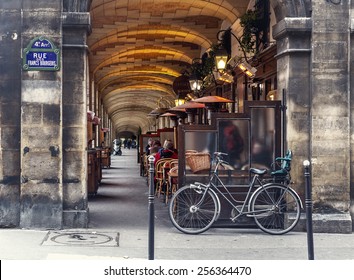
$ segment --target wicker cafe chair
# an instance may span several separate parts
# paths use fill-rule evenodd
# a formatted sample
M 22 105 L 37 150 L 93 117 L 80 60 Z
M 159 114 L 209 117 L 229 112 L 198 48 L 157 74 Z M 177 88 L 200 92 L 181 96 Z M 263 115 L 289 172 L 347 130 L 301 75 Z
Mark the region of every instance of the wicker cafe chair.
M 149 155 L 145 155 L 147 154 L 145 152 L 142 157 L 143 169 L 143 175 L 144 177 L 148 177 L 149 173 L 148 175 L 149 171 L 149 159 L 148 161 Z
M 185 154 L 197 153 L 199 151 L 195 150 L 187 150 L 186 149 Z
M 163 164 L 163 179 L 162 188 L 164 185 L 164 187 L 160 192 L 160 193 L 164 193 L 165 197 L 165 202 L 167 205 L 171 190 L 171 186 L 169 178 L 169 174 L 171 167 L 171 162 L 172 162 L 176 161 L 174 159 L 170 159 Z
M 168 181 L 167 179 L 168 185 L 168 192 L 166 195 L 166 203 L 167 205 L 168 201 L 170 194 L 171 196 L 177 191 L 178 187 L 178 160 L 171 160 L 170 165 L 170 169 L 168 173 L 167 172 L 168 177 Z
M 155 194 L 158 198 L 162 193 L 166 193 L 165 192 L 163 189 L 164 184 L 166 183 L 165 180 L 166 176 L 164 175 L 165 171 L 165 169 L 163 169 L 168 167 L 163 165 L 166 163 L 164 162 L 168 162 L 173 159 L 169 158 L 162 158 L 157 161 L 155 167 L 155 176 L 156 186 L 155 190 L 156 190 Z

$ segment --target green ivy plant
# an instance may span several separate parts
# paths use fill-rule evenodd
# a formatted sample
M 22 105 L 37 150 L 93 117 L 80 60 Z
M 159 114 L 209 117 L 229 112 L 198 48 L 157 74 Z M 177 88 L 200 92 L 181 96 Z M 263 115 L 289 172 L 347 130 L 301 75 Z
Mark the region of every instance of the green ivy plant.
M 256 40 L 255 33 L 257 30 L 257 22 L 258 12 L 255 10 L 248 10 L 245 14 L 240 17 L 240 24 L 243 29 L 243 33 L 240 39 L 241 46 L 243 50 L 247 53 L 255 54 L 256 52 Z

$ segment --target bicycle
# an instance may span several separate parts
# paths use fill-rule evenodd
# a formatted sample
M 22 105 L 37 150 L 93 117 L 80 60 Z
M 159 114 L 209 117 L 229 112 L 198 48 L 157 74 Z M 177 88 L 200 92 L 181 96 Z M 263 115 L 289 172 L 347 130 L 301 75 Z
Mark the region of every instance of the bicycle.
M 233 197 L 218 175 L 219 168 L 222 167 L 226 170 L 235 170 L 232 166 L 221 158 L 227 154 L 218 151 L 214 155 L 216 163 L 210 175 L 208 183 L 204 184 L 199 182 L 185 186 L 177 190 L 171 199 L 169 206 L 169 215 L 172 222 L 175 227 L 182 232 L 188 234 L 198 234 L 207 231 L 219 217 L 221 210 L 221 205 L 219 196 L 221 196 L 232 206 L 231 217 L 231 221 L 235 222 L 240 217 L 244 215 L 249 217 L 253 217 L 256 224 L 261 230 L 267 233 L 277 235 L 284 234 L 292 230 L 296 225 L 300 219 L 302 204 L 300 197 L 288 184 L 277 183 L 276 180 L 270 182 L 261 178 L 267 171 L 267 169 L 262 169 L 250 168 L 251 180 L 244 200 L 238 200 Z M 279 172 L 271 174 L 275 179 L 280 174 L 286 178 L 289 172 L 285 168 Z M 291 159 L 285 162 L 289 167 Z M 220 190 L 224 190 L 225 194 Z

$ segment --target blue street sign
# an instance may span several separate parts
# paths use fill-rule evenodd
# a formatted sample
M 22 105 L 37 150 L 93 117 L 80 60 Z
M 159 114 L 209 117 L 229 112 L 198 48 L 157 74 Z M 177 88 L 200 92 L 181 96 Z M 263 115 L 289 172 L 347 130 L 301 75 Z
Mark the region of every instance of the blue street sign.
M 39 37 L 32 40 L 28 46 L 23 51 L 23 69 L 27 71 L 58 71 L 60 68 L 60 53 L 59 49 L 55 47 L 53 43 L 48 39 L 41 37 Z

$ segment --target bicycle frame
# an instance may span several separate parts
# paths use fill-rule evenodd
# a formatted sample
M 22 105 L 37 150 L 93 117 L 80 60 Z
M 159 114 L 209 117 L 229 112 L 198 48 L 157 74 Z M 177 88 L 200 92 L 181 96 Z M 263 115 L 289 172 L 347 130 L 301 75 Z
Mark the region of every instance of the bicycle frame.
M 209 178 L 209 182 L 207 185 L 197 182 L 190 185 L 195 186 L 203 185 L 206 189 L 206 190 L 202 197 L 200 201 L 196 206 L 197 208 L 203 202 L 205 195 L 206 191 L 212 191 L 217 199 L 218 205 L 218 212 L 217 219 L 219 218 L 221 207 L 219 196 L 220 194 L 239 214 L 231 219 L 233 222 L 242 215 L 256 214 L 250 211 L 244 211 L 247 206 L 247 202 L 251 199 L 253 193 L 252 190 L 257 186 L 262 187 L 263 185 L 257 174 L 254 174 L 250 183 L 248 186 L 248 190 L 246 196 L 244 200 L 238 200 L 234 198 L 228 189 L 220 178 L 217 173 L 219 167 L 224 165 L 230 167 L 227 162 L 223 161 L 218 158 L 217 163 Z M 226 195 L 216 186 L 221 185 L 223 190 L 225 190 L 227 195 Z M 212 181 L 217 180 L 217 185 Z M 240 211 L 237 207 L 241 206 Z

